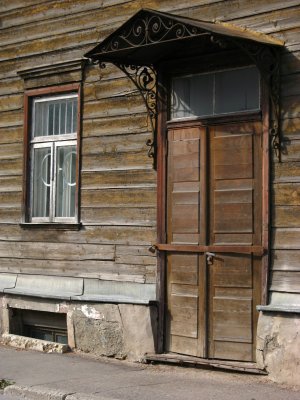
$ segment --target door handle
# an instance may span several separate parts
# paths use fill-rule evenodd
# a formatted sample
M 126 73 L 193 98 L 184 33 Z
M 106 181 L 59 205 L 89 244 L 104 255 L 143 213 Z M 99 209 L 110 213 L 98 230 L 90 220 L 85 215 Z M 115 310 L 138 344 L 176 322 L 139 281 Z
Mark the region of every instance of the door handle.
M 206 260 L 208 265 L 212 265 L 213 264 L 213 260 L 216 255 L 215 253 L 207 252 L 206 253 Z

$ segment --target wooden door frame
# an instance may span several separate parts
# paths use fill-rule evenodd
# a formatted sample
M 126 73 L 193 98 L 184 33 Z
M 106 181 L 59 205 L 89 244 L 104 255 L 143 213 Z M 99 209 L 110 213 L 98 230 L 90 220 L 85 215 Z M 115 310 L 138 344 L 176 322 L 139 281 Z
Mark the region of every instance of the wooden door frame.
M 167 223 L 166 219 L 167 169 L 167 121 L 169 102 L 169 85 L 170 75 L 166 68 L 161 68 L 158 73 L 157 80 L 157 155 L 157 243 L 161 244 L 166 243 L 166 237 Z M 261 304 L 266 306 L 268 299 L 268 283 L 270 235 L 270 140 L 269 132 L 270 126 L 270 105 L 269 88 L 266 82 L 261 78 L 261 100 L 262 146 L 262 242 L 263 252 L 262 256 L 261 285 Z M 157 278 L 157 288 L 158 310 L 157 353 L 163 353 L 165 348 L 166 318 L 166 294 L 167 290 L 166 279 L 166 251 L 157 249 L 157 263 L 158 267 Z M 194 119 L 194 124 L 200 125 L 209 120 L 210 124 L 230 123 L 234 116 L 234 122 L 246 120 L 257 117 L 257 113 L 248 113 L 246 114 L 212 117 L 206 120 L 202 118 Z M 185 123 L 191 125 L 193 121 L 188 121 Z M 255 322 L 254 331 L 256 331 L 257 327 Z M 184 125 L 183 121 L 180 126 Z

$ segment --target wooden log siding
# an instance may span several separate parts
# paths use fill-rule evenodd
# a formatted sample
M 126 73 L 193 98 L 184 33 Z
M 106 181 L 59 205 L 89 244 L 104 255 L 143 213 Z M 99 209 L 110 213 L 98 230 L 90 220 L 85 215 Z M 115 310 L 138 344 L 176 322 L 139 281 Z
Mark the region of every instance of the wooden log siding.
M 274 157 L 271 168 L 272 180 L 272 267 L 271 291 L 300 292 L 299 272 L 300 242 L 300 110 L 299 106 L 300 78 L 299 0 L 273 0 L 265 2 L 258 0 L 189 0 L 185 2 L 178 0 L 104 0 L 99 7 L 99 0 L 42 0 L 2 0 L 0 6 L 0 209 L 0 272 L 41 273 L 68 276 L 98 277 L 105 279 L 129 280 L 140 282 L 155 282 L 156 267 L 155 258 L 147 250 L 149 245 L 156 241 L 156 174 L 147 155 L 146 140 L 151 135 L 143 103 L 132 85 L 117 68 L 109 65 L 104 70 L 91 66 L 86 68 L 84 80 L 84 94 L 81 159 L 81 218 L 83 227 L 79 232 L 36 229 L 25 229 L 20 228 L 22 187 L 23 99 L 24 83 L 15 72 L 19 70 L 79 58 L 142 7 L 146 7 L 208 21 L 218 20 L 232 23 L 273 35 L 286 41 L 286 49 L 282 57 L 282 130 L 285 147 L 281 165 Z M 30 81 L 30 88 L 72 82 L 74 75 L 45 77 Z

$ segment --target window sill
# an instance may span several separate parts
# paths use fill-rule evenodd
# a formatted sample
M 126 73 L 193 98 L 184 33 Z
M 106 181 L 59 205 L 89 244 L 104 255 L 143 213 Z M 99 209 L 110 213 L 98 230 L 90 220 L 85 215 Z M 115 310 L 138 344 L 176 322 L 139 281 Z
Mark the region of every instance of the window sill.
M 68 230 L 79 231 L 81 228 L 82 224 L 80 223 L 45 223 L 41 222 L 37 223 L 32 223 L 29 222 L 25 223 L 21 223 L 18 225 L 22 228 L 27 229 L 27 228 L 32 229 L 38 229 L 57 230 Z
M 267 312 L 272 312 L 291 313 L 300 313 L 300 305 L 270 305 L 262 306 L 264 305 L 259 305 L 256 307 L 258 311 Z

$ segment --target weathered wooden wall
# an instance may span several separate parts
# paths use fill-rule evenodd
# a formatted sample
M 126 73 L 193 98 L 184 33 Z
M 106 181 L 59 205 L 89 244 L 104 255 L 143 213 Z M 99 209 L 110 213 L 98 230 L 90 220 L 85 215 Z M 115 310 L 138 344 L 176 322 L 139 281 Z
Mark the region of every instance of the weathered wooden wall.
M 24 83 L 15 71 L 39 65 L 79 58 L 142 7 L 175 13 L 203 20 L 222 20 L 272 35 L 287 41 L 282 60 L 282 123 L 285 147 L 282 164 L 274 161 L 272 165 L 272 262 L 271 291 L 300 293 L 300 107 L 299 103 L 300 87 L 300 0 L 225 0 L 156 0 L 104 0 L 100 2 L 96 0 L 2 0 L 0 4 L 0 231 L 0 271 L 104 277 L 142 282 L 155 282 L 156 260 L 146 249 L 156 239 L 156 175 L 147 154 L 146 140 L 150 135 L 143 103 L 130 83 L 116 68 L 108 67 L 105 71 L 91 66 L 86 71 L 84 87 L 81 188 L 81 219 L 84 227 L 79 231 L 59 231 L 21 228 L 19 224 L 21 217 L 23 139 L 23 103 Z

